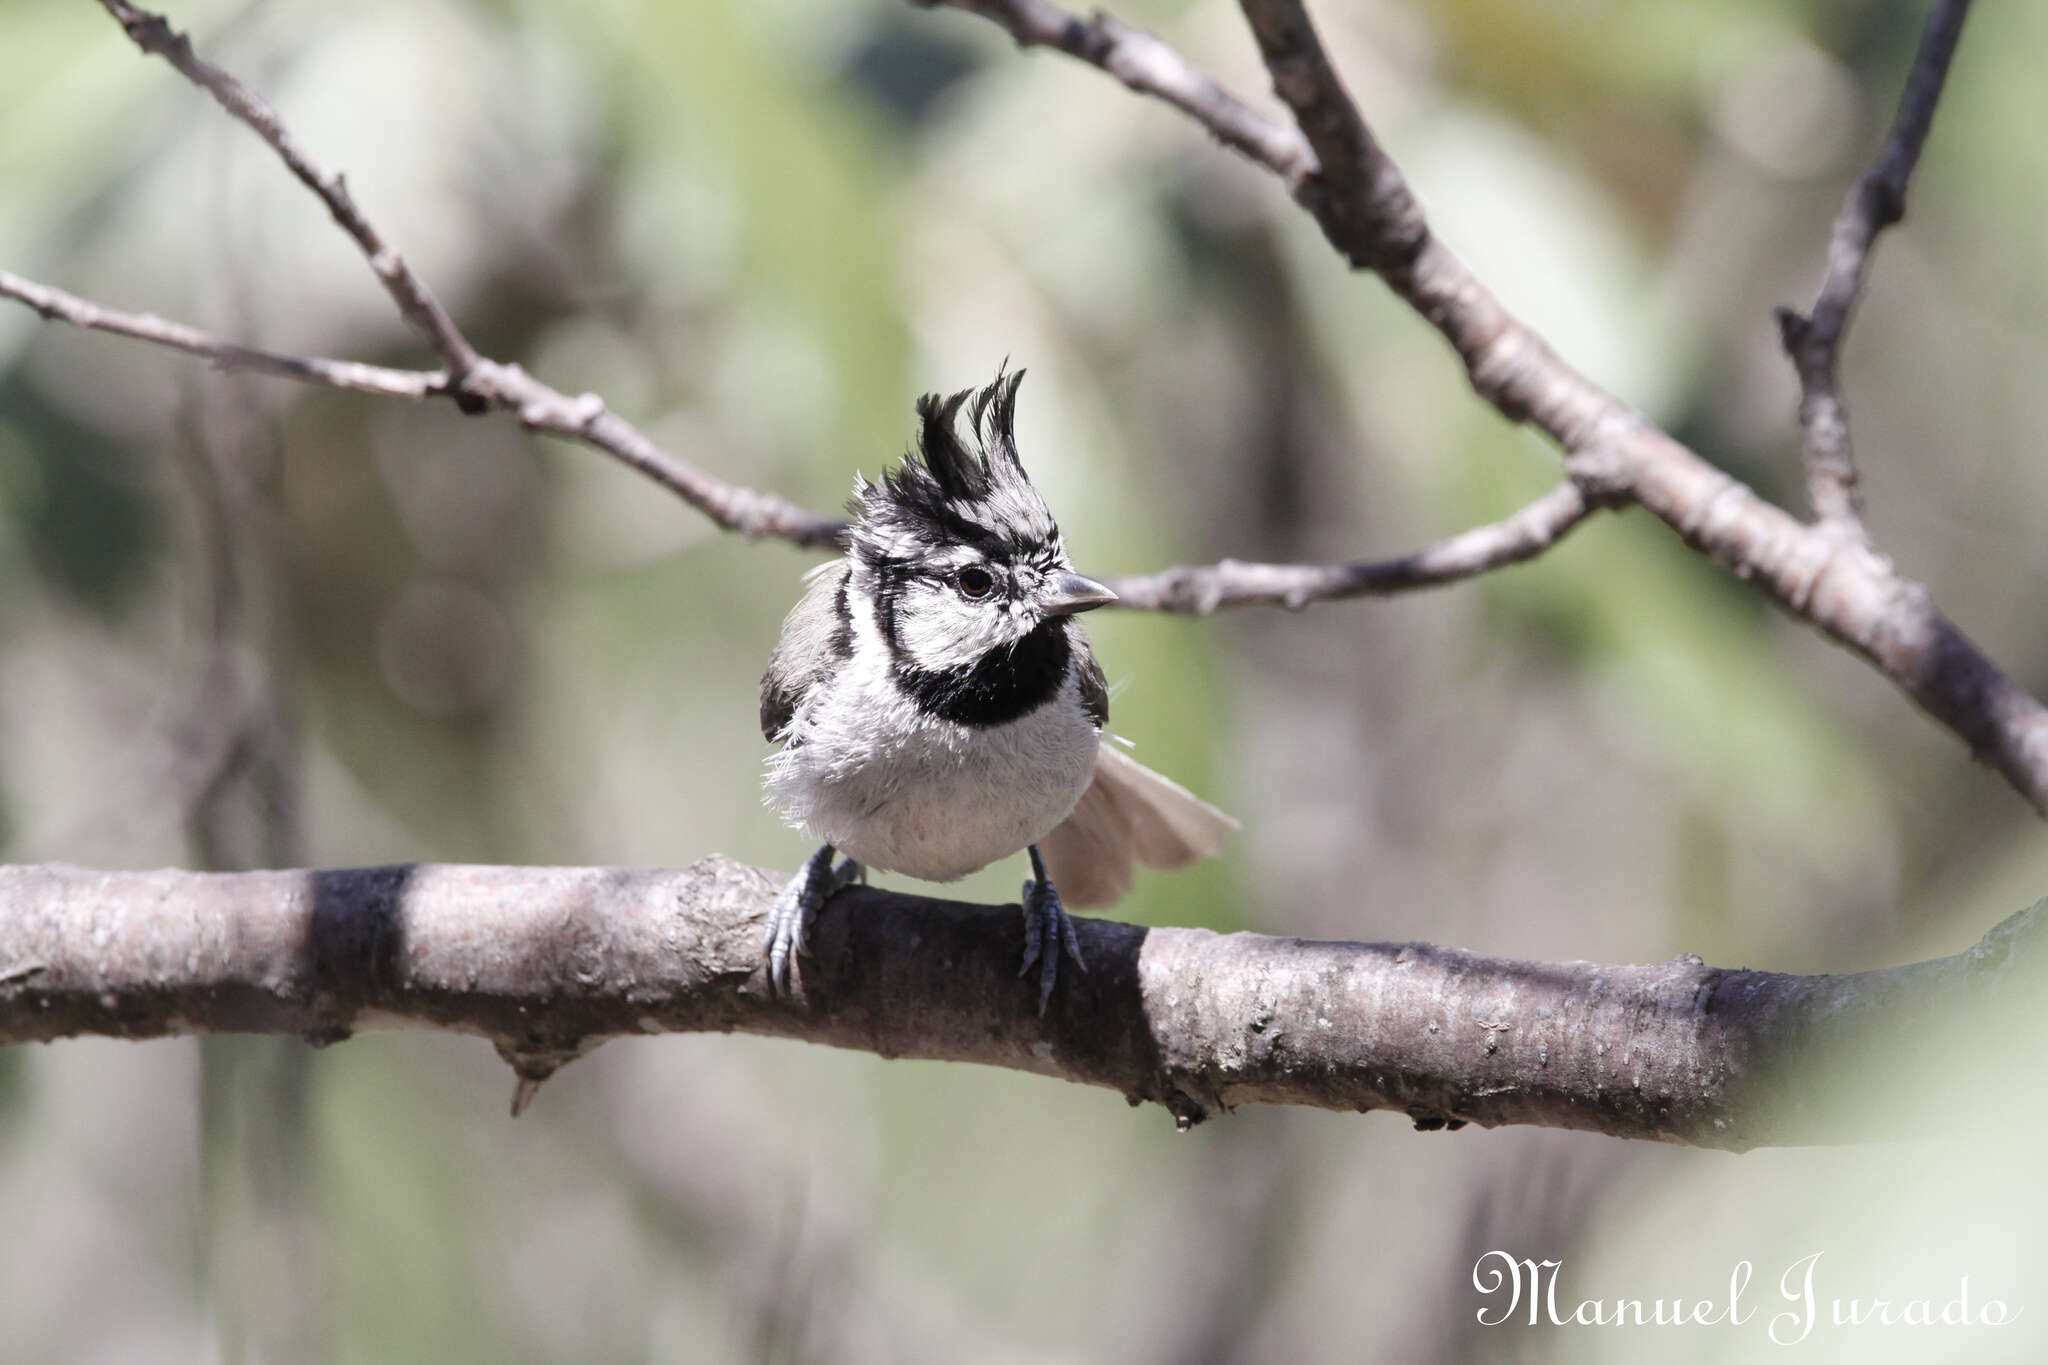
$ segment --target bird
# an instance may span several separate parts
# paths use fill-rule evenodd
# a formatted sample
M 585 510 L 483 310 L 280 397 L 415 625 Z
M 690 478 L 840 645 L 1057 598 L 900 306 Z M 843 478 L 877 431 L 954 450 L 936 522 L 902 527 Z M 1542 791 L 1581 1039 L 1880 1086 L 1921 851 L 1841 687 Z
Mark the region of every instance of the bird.
M 1052 996 L 1062 955 L 1087 971 L 1067 907 L 1110 904 L 1131 887 L 1134 863 L 1172 869 L 1217 852 L 1237 823 L 1232 817 L 1131 758 L 1110 734 L 1107 679 L 1075 617 L 1118 599 L 1109 587 L 1074 570 L 1056 520 L 1024 470 L 1015 439 L 1016 392 L 1025 372 L 1006 363 L 987 386 L 918 399 L 915 444 L 876 482 L 856 474 L 844 557 L 817 567 L 785 622 L 760 687 L 763 737 L 780 746 L 767 761 L 766 800 L 790 826 L 821 842 L 771 906 L 763 948 L 770 991 L 788 996 L 811 920 L 827 900 L 872 868 L 945 883 L 1024 850 L 1032 869 L 1021 896 L 1025 944 L 1019 979 L 1035 975 L 1041 1016 Z

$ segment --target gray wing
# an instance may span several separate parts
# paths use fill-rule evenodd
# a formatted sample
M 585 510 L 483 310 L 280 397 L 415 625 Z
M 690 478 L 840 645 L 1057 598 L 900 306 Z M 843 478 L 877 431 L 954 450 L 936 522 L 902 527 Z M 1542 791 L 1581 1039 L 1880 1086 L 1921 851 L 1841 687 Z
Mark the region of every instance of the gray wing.
M 1220 850 L 1227 835 L 1238 827 L 1237 821 L 1167 778 L 1135 762 L 1106 737 L 1098 750 L 1092 783 L 1068 819 L 1039 842 L 1049 873 L 1065 904 L 1083 908 L 1108 904 L 1120 898 L 1132 885 L 1135 864 L 1164 869 L 1179 868 Z
M 837 566 L 828 565 L 814 574 L 805 593 L 786 618 L 779 641 L 761 681 L 760 722 L 764 737 L 773 740 L 781 736 L 810 690 L 851 653 L 851 622 L 844 597 L 851 567 L 843 563 Z
M 1104 672 L 1084 637 L 1077 630 L 1075 634 L 1076 656 L 1075 660 L 1082 703 L 1098 729 L 1106 728 L 1109 711 L 1108 689 Z

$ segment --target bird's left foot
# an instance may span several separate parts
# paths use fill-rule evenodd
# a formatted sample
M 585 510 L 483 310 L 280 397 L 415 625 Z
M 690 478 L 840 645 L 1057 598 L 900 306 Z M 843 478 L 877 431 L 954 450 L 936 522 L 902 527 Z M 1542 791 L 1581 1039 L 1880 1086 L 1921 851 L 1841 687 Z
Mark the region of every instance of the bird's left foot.
M 1036 844 L 1029 849 L 1035 879 L 1025 881 L 1022 891 L 1025 943 L 1019 978 L 1029 977 L 1036 965 L 1039 979 L 1039 1015 L 1044 1015 L 1057 978 L 1061 956 L 1071 957 L 1076 969 L 1085 974 L 1086 968 L 1071 918 L 1065 912 L 1057 891 L 1047 874 Z

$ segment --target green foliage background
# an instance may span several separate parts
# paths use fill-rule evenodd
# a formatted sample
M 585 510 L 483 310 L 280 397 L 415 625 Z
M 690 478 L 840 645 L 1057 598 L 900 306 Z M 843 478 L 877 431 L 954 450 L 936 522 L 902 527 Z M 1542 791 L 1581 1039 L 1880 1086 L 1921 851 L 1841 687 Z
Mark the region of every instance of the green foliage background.
M 1956 1279 L 2037 1310 L 2016 1328 L 1943 1339 L 1971 1359 L 2038 1349 L 2040 1177 L 2004 1146 L 1704 1155 L 1541 1131 L 1415 1136 L 1398 1117 L 1246 1112 L 1180 1137 L 1161 1113 L 1038 1079 L 720 1036 L 617 1041 L 563 1073 L 513 1125 L 506 1070 L 475 1041 L 377 1034 L 313 1055 L 81 1042 L 0 1054 L 0 1360 L 262 1356 L 291 1341 L 329 1360 L 1586 1358 L 1598 1352 L 1740 1359 L 1775 1350 L 1752 1329 L 1605 1335 L 1476 1328 L 1472 1260 L 1489 1246 L 1568 1259 L 1566 1298 L 1709 1296 L 1743 1257 L 1764 1281 L 1815 1249 L 1841 1295 L 1948 1296 Z M 826 508 L 903 449 L 913 397 L 1026 365 L 1021 439 L 1083 569 L 1109 574 L 1218 558 L 1386 554 L 1514 508 L 1557 476 L 1553 453 L 1472 400 L 1442 343 L 1368 279 L 1351 278 L 1277 188 L 1168 111 L 962 15 L 870 0 L 193 2 L 172 12 L 207 52 L 269 94 L 484 346 L 570 392 L 586 388 L 707 469 Z M 492 420 L 211 374 L 187 359 L 43 323 L 0 309 L 0 857 L 126 866 L 192 862 L 192 739 L 222 707 L 193 458 L 261 472 L 242 516 L 250 598 L 225 655 L 275 683 L 305 862 L 681 863 L 713 851 L 789 866 L 806 850 L 759 805 L 755 681 L 808 558 L 722 536 L 630 472 Z M 2048 888 L 2048 852 L 2024 804 L 1885 685 L 1639 516 L 1599 517 L 1535 566 L 1416 598 L 1204 621 L 1089 617 L 1139 754 L 1242 815 L 1246 833 L 1217 865 L 1142 882 L 1120 918 L 1331 937 L 1432 940 L 1509 954 L 1844 970 L 1955 950 Z M 1797 505 L 1795 393 L 1768 310 L 1812 296 L 1829 218 L 1890 113 L 1923 7 L 1877 0 L 1454 2 L 1316 7 L 1354 90 L 1455 247 L 1566 356 L 1767 495 Z M 2048 11 L 2007 4 L 1974 15 L 1902 230 L 1885 239 L 1846 370 L 1875 535 L 2037 695 L 2048 683 L 2041 616 L 2048 211 Z M 0 0 L 0 265 L 130 310 L 153 310 L 276 347 L 426 364 L 344 239 L 259 146 L 82 0 Z M 1157 1 L 1120 10 L 1270 105 L 1235 6 Z M 1803 1349 L 1865 1360 L 1927 1336 L 1825 1331 Z M 967 898 L 1014 897 L 1018 866 L 964 884 Z

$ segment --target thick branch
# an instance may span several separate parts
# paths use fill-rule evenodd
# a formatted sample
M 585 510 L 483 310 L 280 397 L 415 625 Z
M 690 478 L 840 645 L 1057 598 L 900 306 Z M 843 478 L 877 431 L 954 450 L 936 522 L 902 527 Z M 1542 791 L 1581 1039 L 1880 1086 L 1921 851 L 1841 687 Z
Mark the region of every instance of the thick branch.
M 1840 345 L 1858 299 L 1876 236 L 1904 216 L 1906 188 L 1933 120 L 1970 0 L 1940 0 L 1929 16 L 1896 116 L 1879 157 L 1854 183 L 1830 232 L 1825 277 L 1811 311 L 1803 316 L 1789 307 L 1777 311 L 1782 343 L 1799 376 L 1802 393 L 1799 415 L 1803 431 L 1809 499 L 1820 522 L 1861 537 L 1861 502 L 1846 412 L 1839 393 L 1838 364 Z
M 1178 566 L 1152 575 L 1116 579 L 1112 584 L 1121 605 L 1134 608 L 1206 614 L 1227 606 L 1280 605 L 1294 610 L 1315 602 L 1367 595 L 1388 595 L 1446 584 L 1534 558 L 1559 540 L 1592 513 L 1593 506 L 1577 486 L 1567 481 L 1500 522 L 1478 527 L 1396 558 L 1331 565 L 1277 564 L 1227 560 L 1212 566 Z
M 1298 0 L 1241 0 L 1281 97 L 1294 109 L 1321 161 L 1317 195 L 1303 196 L 1331 241 L 1353 262 L 1368 266 L 1448 339 L 1464 360 L 1473 388 L 1511 419 L 1531 421 L 1557 441 L 1576 482 L 1643 505 L 1705 554 L 1758 584 L 1783 607 L 1864 656 L 1998 770 L 2040 811 L 2048 815 L 2048 709 L 1999 670 L 1937 610 L 1923 586 L 1899 575 L 1887 559 L 1824 529 L 1802 524 L 1649 423 L 1561 360 L 1536 333 L 1515 317 L 1430 230 L 1398 170 L 1363 127 Z
M 769 997 L 761 970 L 760 931 L 780 878 L 715 857 L 681 871 L 423 866 L 328 872 L 102 872 L 62 866 L 0 867 L 0 1042 L 46 1040 L 84 1033 L 133 1038 L 222 1031 L 296 1034 L 324 1044 L 368 1028 L 437 1027 L 490 1036 L 529 1086 L 610 1035 L 743 1030 L 874 1052 L 1004 1066 L 1106 1088 L 1167 1106 L 1184 1126 L 1234 1106 L 1266 1102 L 1407 1113 L 1421 1126 L 1537 1124 L 1735 1149 L 1880 1137 L 1952 1123 L 1941 1081 L 1914 1066 L 1937 1021 L 1972 1005 L 2020 1010 L 2013 1035 L 2038 1033 L 2048 909 L 2023 912 L 1961 956 L 1850 976 L 1804 977 L 1706 968 L 1695 957 L 1652 966 L 1514 962 L 1424 945 L 1331 943 L 1077 920 L 1089 971 L 1064 980 L 1045 1019 L 1014 972 L 1022 935 L 1016 907 L 963 906 L 857 888 L 832 901 L 817 924 L 800 1003 Z M 1901 1084 L 1864 1109 L 1844 1102 L 1830 1080 L 1880 1062 Z

